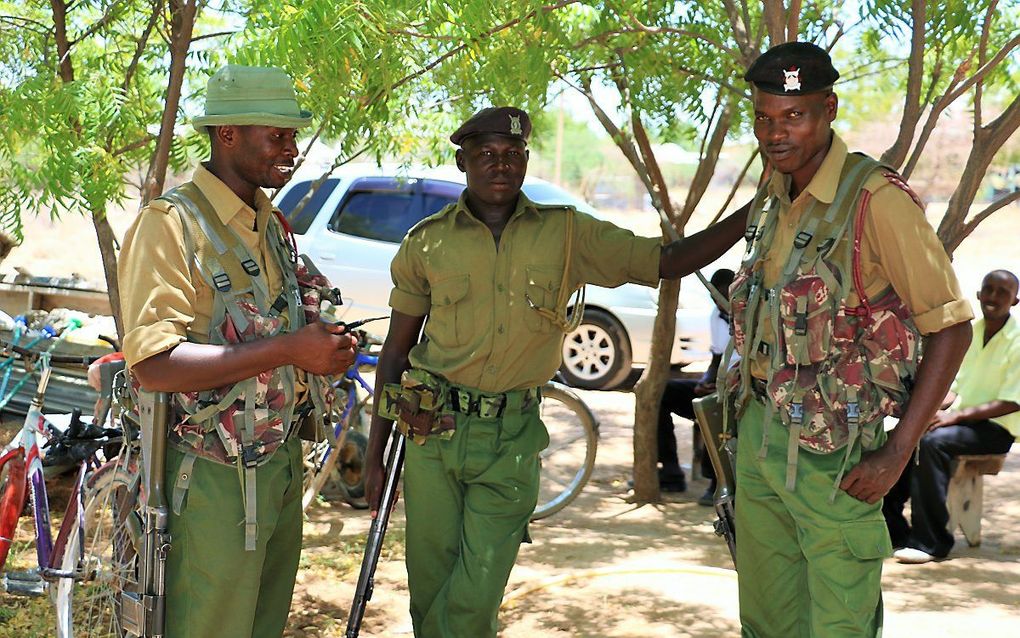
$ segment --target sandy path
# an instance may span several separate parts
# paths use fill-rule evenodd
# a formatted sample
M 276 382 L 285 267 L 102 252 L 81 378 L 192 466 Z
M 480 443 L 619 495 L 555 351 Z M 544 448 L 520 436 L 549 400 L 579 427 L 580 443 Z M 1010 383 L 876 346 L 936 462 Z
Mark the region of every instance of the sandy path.
M 566 637 L 699 637 L 739 635 L 735 575 L 723 542 L 712 533 L 713 512 L 694 503 L 707 484 L 697 480 L 686 494 L 666 494 L 663 503 L 636 508 L 626 501 L 631 454 L 632 394 L 621 392 L 581 392 L 602 423 L 597 472 L 579 499 L 558 515 L 533 525 L 534 545 L 524 545 L 508 587 L 509 597 L 534 585 L 573 576 L 570 580 L 522 594 L 505 607 L 500 617 L 502 638 Z M 1020 470 L 1020 456 L 1013 454 L 1002 473 L 986 480 L 983 545 L 966 549 L 961 536 L 952 560 L 923 566 L 902 566 L 889 559 L 885 567 L 886 637 L 898 638 L 915 635 L 960 638 L 1020 635 L 1020 504 L 1016 499 Z M 337 582 L 327 569 L 303 570 L 291 624 L 294 636 L 342 636 L 356 574 Z M 399 555 L 382 565 L 362 636 L 410 636 L 407 613 L 406 575 Z M 308 526 L 308 553 L 324 543 L 335 543 L 335 521 L 342 517 L 345 522 L 339 543 L 351 543 L 367 530 L 367 516 L 341 506 L 316 509 Z M 690 460 L 690 426 L 677 420 L 682 460 Z M 398 511 L 392 527 L 399 536 L 403 530 L 402 511 Z

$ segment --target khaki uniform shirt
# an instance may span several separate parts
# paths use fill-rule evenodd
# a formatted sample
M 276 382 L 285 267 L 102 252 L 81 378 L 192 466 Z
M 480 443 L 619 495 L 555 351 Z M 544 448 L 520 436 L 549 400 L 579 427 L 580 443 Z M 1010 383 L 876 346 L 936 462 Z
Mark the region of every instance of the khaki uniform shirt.
M 530 305 L 554 309 L 565 264 L 565 227 L 568 209 L 534 204 L 522 193 L 497 246 L 490 230 L 468 210 L 464 193 L 459 201 L 410 229 L 390 267 L 394 285 L 389 302 L 393 309 L 411 316 L 428 316 L 424 341 L 410 350 L 410 364 L 442 376 L 453 383 L 493 393 L 544 385 L 560 366 L 563 332 L 541 316 Z M 629 231 L 582 213 L 575 213 L 568 282 L 570 291 L 585 283 L 613 287 L 628 282 L 657 286 L 661 240 L 637 237 Z
M 944 248 L 926 219 L 923 211 L 904 190 L 891 183 L 879 173 L 875 173 L 863 186 L 872 194 L 864 220 L 865 225 L 861 243 L 861 271 L 864 291 L 873 300 L 891 286 L 911 312 L 918 330 L 926 336 L 950 326 L 973 318 L 972 307 L 962 296 L 957 279 Z M 845 142 L 835 133 L 830 149 L 814 177 L 795 201 L 790 201 L 790 176 L 777 172 L 773 174 L 768 186 L 770 194 L 780 200 L 779 217 L 772 243 L 759 262 L 763 271 L 763 286 L 770 288 L 777 284 L 787 259 L 793 250 L 793 241 L 801 216 L 810 206 L 812 198 L 829 205 L 833 202 L 848 152 Z M 768 357 L 756 352 L 751 367 L 753 376 L 767 378 Z M 852 288 L 846 300 L 848 306 L 859 306 L 858 294 Z
M 123 345 L 127 365 L 131 367 L 143 360 L 168 350 L 185 341 L 207 341 L 213 305 L 213 291 L 195 268 L 193 256 L 186 254 L 182 221 L 172 205 L 162 200 L 153 200 L 139 214 L 125 234 L 118 268 L 125 335 Z M 281 291 L 283 279 L 263 236 L 274 206 L 261 190 L 256 190 L 256 211 L 248 206 L 228 187 L 201 164 L 193 173 L 193 181 L 213 206 L 222 222 L 235 231 L 253 257 L 257 259 L 269 286 L 270 299 L 275 299 Z

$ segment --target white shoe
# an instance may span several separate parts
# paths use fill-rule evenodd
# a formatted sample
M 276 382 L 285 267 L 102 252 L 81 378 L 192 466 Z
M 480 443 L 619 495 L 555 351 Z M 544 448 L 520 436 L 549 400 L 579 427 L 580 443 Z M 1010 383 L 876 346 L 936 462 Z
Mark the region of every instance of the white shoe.
M 895 551 L 893 556 L 897 562 L 904 564 L 923 564 L 937 560 L 936 557 L 921 550 L 915 548 L 905 547 Z

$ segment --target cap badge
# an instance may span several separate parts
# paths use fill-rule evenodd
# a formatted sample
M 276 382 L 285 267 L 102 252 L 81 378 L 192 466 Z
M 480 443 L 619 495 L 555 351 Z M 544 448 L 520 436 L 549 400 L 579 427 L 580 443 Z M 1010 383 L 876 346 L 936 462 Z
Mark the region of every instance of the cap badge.
M 520 120 L 520 116 L 509 115 L 510 121 L 510 133 L 513 135 L 522 135 L 523 132 Z
M 801 84 L 799 75 L 800 69 L 798 68 L 792 68 L 788 71 L 783 69 L 783 73 L 785 77 L 784 86 L 784 92 L 793 91 L 801 90 Z

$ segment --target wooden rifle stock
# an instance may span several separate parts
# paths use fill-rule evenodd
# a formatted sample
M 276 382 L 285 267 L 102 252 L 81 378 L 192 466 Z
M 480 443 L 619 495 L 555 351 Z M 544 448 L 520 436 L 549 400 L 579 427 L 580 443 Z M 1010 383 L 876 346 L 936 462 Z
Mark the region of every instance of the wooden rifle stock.
M 387 529 L 392 508 L 396 500 L 400 474 L 405 452 L 406 438 L 394 428 L 391 441 L 385 480 L 376 518 L 372 522 L 366 542 L 365 554 L 349 616 L 345 638 L 358 638 L 368 601 L 371 600 L 374 587 L 374 574 L 378 564 L 384 537 Z
M 735 566 L 736 564 L 736 542 L 734 512 L 735 478 L 733 463 L 733 444 L 735 440 L 730 433 L 725 430 L 723 407 L 720 403 L 718 393 L 695 399 L 692 403 L 698 426 L 706 443 L 706 449 L 715 471 L 717 485 L 714 497 L 714 505 L 718 518 L 715 524 L 715 533 L 725 539 Z

